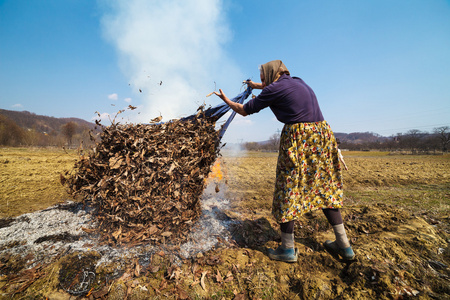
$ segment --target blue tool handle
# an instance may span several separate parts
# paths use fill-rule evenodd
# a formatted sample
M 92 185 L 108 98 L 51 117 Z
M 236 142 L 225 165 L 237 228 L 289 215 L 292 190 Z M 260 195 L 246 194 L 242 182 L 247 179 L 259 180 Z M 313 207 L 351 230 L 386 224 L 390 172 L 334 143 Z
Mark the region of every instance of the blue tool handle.
M 252 94 L 252 89 L 249 85 L 246 90 L 247 91 L 245 91 L 236 97 L 231 100 L 233 101 L 242 104 L 247 97 Z M 219 133 L 219 140 L 221 140 L 227 129 L 229 125 L 235 117 L 236 113 L 237 112 L 233 111 L 232 112 L 230 116 L 226 122 L 222 127 Z M 230 109 L 228 105 L 226 105 L 229 111 L 229 109 Z

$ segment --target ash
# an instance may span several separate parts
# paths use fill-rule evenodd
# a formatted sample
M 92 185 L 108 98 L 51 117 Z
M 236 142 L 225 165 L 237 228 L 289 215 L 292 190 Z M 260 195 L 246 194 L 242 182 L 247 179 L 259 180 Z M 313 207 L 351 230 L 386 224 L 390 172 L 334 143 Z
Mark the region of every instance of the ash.
M 201 198 L 202 216 L 194 225 L 186 243 L 181 245 L 176 253 L 168 248 L 173 249 L 173 245 L 162 245 L 158 246 L 146 245 L 131 247 L 122 247 L 118 248 L 100 244 L 98 237 L 92 234 L 87 234 L 83 229 L 94 228 L 96 224 L 93 215 L 93 208 L 85 207 L 82 203 L 68 202 L 50 207 L 44 210 L 22 215 L 13 219 L 3 219 L 0 223 L 0 256 L 7 255 L 18 255 L 29 258 L 25 266 L 30 269 L 40 263 L 46 264 L 54 261 L 60 257 L 73 252 L 81 252 L 96 251 L 101 255 L 101 259 L 97 262 L 97 266 L 113 262 L 126 265 L 126 260 L 138 257 L 142 265 L 146 265 L 152 254 L 161 251 L 169 252 L 173 257 L 175 263 L 180 263 L 182 259 L 186 259 L 207 251 L 216 246 L 219 241 L 229 241 L 231 237 L 228 227 L 233 221 L 228 218 L 223 211 L 229 207 L 229 201 L 224 197 L 225 184 L 211 181 L 207 186 Z M 219 187 L 220 191 L 216 192 Z
M 199 253 L 207 251 L 211 249 L 217 245 L 219 239 L 226 242 L 231 240 L 231 235 L 227 227 L 234 222 L 223 212 L 229 208 L 229 202 L 224 195 L 224 191 L 226 187 L 222 182 L 218 183 L 210 182 L 202 195 L 202 215 L 201 217 L 194 227 L 188 238 L 188 242 L 184 244 L 180 247 L 180 254 L 185 258 L 191 257 Z M 218 188 L 219 192 L 215 192 Z

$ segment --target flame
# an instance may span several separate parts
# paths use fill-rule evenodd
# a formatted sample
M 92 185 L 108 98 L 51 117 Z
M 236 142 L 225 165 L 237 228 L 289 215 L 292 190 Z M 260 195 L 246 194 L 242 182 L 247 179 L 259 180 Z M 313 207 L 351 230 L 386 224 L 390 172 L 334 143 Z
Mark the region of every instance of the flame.
M 210 172 L 208 178 L 215 179 L 218 181 L 222 180 L 223 176 L 223 173 L 221 169 L 221 165 L 219 160 L 216 160 L 216 161 L 212 167 Z

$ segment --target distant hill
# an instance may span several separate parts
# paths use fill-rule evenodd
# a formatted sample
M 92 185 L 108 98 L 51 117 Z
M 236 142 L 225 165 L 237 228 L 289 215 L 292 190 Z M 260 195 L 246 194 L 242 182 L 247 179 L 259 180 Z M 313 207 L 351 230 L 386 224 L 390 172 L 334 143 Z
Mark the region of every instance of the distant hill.
M 343 143 L 349 143 L 358 144 L 365 143 L 382 142 L 388 140 L 389 138 L 370 132 L 361 132 L 347 133 L 343 133 L 335 132 L 334 134 L 336 138 L 341 139 L 339 140 Z M 272 143 L 273 145 L 273 140 L 267 140 L 258 142 L 256 143 L 262 146 L 265 145 Z
M 49 146 L 56 147 L 64 146 L 69 148 L 80 144 L 89 145 L 93 144 L 91 138 L 92 132 L 95 135 L 100 132 L 100 128 L 96 128 L 96 124 L 77 118 L 58 118 L 39 115 L 26 111 L 13 111 L 0 109 L 0 146 L 32 146 L 45 147 Z
M 42 133 L 60 132 L 62 126 L 70 122 L 74 122 L 81 128 L 95 129 L 95 124 L 78 118 L 58 118 L 40 115 L 26 111 L 12 111 L 8 110 L 0 109 L 0 114 L 6 117 L 20 127 L 24 129 L 32 129 Z
M 355 144 L 368 143 L 379 142 L 383 142 L 389 139 L 388 137 L 385 137 L 375 133 L 371 132 L 361 132 L 347 133 L 343 133 L 335 132 L 334 134 L 336 138 L 338 138 L 341 142 L 342 143 L 350 143 Z

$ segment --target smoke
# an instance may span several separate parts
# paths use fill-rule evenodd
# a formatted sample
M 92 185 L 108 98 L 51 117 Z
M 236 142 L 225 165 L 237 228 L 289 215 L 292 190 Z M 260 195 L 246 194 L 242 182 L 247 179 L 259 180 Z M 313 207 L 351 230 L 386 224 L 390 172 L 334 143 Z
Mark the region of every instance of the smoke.
M 212 97 L 208 98 L 204 97 L 216 88 L 216 83 L 225 89 L 232 81 L 239 84 L 243 77 L 233 61 L 227 57 L 224 47 L 231 37 L 231 33 L 224 17 L 222 0 L 186 0 L 182 1 L 168 0 L 149 1 L 145 0 L 131 0 L 123 1 L 118 0 L 103 2 L 104 13 L 102 20 L 102 28 L 105 36 L 117 49 L 121 70 L 129 80 L 132 91 L 141 97 L 143 106 L 138 121 L 146 122 L 162 113 L 164 120 L 186 116 L 195 112 L 198 106 L 205 102 L 214 105 L 220 102 Z

